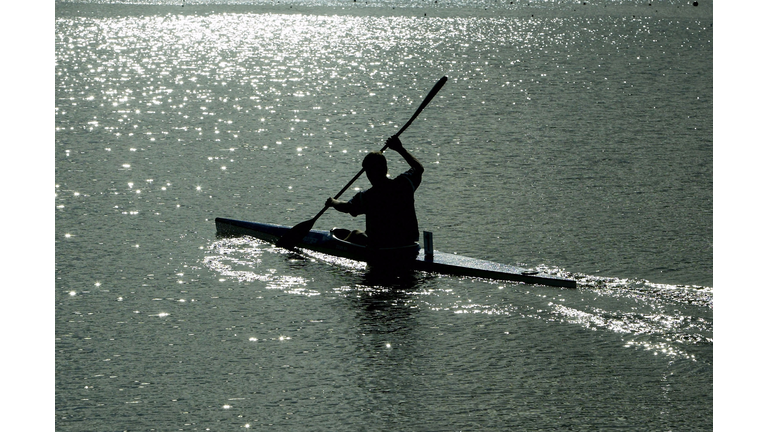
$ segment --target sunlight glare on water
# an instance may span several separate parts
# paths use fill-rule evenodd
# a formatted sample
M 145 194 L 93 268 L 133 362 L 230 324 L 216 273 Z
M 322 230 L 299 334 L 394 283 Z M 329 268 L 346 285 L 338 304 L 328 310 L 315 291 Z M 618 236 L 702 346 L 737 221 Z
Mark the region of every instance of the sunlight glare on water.
M 248 238 L 236 238 L 218 241 L 209 247 L 212 252 L 203 261 L 204 266 L 228 278 L 234 279 L 240 282 L 251 282 L 258 281 L 266 283 L 267 289 L 277 289 L 290 294 L 317 295 L 317 291 L 307 288 L 308 280 L 304 278 L 278 274 L 274 268 L 262 268 L 260 256 L 264 253 L 275 253 L 284 254 L 285 250 L 269 245 L 265 245 Z

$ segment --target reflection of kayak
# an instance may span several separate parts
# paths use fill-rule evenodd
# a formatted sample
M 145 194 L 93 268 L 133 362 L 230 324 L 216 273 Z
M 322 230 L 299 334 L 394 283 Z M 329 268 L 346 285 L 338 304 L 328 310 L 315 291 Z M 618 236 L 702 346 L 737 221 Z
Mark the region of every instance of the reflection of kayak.
M 428 255 L 423 249 L 412 264 L 414 269 L 422 271 L 454 275 L 477 277 L 562 287 L 575 288 L 577 282 L 559 276 L 540 273 L 536 271 L 489 261 L 435 251 Z M 329 231 L 317 230 L 313 229 L 301 240 L 297 247 L 339 257 L 363 261 L 367 255 L 367 247 L 342 240 Z M 275 244 L 292 227 L 272 224 L 249 222 L 223 218 L 215 218 L 217 233 L 223 236 L 231 236 L 248 235 Z

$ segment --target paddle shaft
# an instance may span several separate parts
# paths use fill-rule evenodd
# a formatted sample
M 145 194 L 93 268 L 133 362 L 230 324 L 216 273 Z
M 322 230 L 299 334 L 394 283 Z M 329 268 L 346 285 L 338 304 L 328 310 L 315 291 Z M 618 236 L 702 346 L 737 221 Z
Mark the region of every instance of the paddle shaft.
M 300 223 L 295 226 L 280 238 L 276 245 L 290 249 L 295 246 L 309 231 L 317 220 L 322 216 L 329 207 L 327 204 L 314 218 Z M 397 137 L 407 129 L 440 90 L 448 78 L 444 76 L 435 84 L 429 93 L 413 115 L 400 129 L 394 136 Z M 341 190 L 333 199 L 337 199 L 362 175 L 365 170 L 361 169 Z M 384 152 L 388 147 L 386 143 L 380 152 Z
M 438 81 L 412 116 L 400 129 L 394 136 L 397 137 L 405 131 L 412 123 L 429 103 L 446 82 L 448 77 L 443 77 Z M 334 199 L 338 199 L 364 172 L 366 170 L 362 169 L 334 196 Z M 316 221 L 330 207 L 326 205 L 311 221 Z M 384 152 L 389 146 L 385 144 L 379 152 Z

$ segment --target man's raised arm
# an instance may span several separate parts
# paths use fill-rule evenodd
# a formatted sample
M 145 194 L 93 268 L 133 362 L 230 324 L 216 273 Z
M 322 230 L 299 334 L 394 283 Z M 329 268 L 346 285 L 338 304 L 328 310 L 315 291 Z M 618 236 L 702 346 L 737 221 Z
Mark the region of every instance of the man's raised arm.
M 404 148 L 398 136 L 391 136 L 387 141 L 388 147 L 400 154 L 412 169 L 413 169 L 419 174 L 424 173 L 424 168 L 422 164 L 409 152 Z

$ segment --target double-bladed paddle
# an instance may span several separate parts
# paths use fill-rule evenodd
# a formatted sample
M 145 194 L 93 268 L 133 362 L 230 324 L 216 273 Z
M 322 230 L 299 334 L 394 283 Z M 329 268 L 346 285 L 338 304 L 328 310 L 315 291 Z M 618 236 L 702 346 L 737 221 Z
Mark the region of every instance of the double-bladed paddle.
M 292 228 L 279 239 L 276 245 L 287 249 L 292 249 L 306 236 L 320 217 L 329 207 L 326 205 L 314 218 L 300 223 Z M 443 76 L 435 85 L 410 119 L 394 136 L 398 136 L 405 131 L 435 96 L 446 82 L 448 77 Z M 363 173 L 365 169 L 361 169 L 341 190 L 333 199 L 338 199 Z M 388 145 L 385 145 L 381 150 L 382 153 L 387 149 Z

